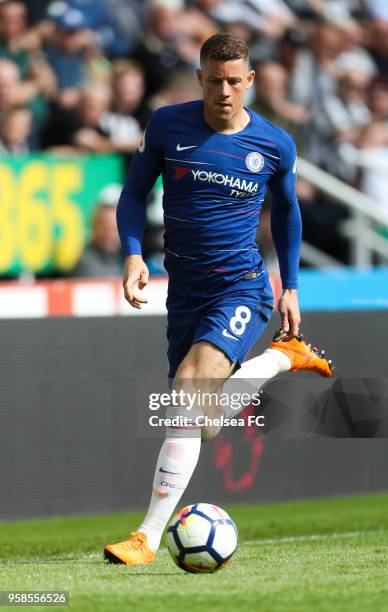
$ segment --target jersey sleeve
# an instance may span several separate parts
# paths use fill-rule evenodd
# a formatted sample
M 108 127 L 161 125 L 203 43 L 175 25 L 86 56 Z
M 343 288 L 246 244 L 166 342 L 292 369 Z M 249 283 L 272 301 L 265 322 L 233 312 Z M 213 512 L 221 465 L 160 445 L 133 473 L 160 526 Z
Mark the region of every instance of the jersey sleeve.
M 145 130 L 142 141 L 132 159 L 128 173 L 117 207 L 117 225 L 124 255 L 141 254 L 143 237 L 146 219 L 146 199 L 162 169 L 164 160 L 162 146 L 162 123 L 161 110 L 154 113 Z
M 279 143 L 280 162 L 277 171 L 271 179 L 269 185 L 272 194 L 271 225 L 272 234 L 278 258 L 283 289 L 298 287 L 298 278 L 300 251 L 302 232 L 302 225 L 299 205 L 296 194 L 296 149 L 294 141 L 288 134 L 284 133 L 284 136 Z

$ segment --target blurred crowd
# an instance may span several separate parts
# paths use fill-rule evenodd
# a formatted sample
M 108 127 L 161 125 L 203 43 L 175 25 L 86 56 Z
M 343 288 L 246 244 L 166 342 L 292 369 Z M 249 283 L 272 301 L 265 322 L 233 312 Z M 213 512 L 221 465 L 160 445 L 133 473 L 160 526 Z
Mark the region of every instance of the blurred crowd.
M 57 153 L 122 153 L 128 163 L 141 138 L 145 126 L 153 110 L 163 105 L 183 102 L 200 97 L 193 70 L 198 67 L 200 48 L 205 39 L 218 31 L 234 32 L 244 38 L 250 47 L 252 67 L 256 70 L 255 90 L 250 93 L 248 103 L 252 108 L 292 133 L 297 143 L 300 155 L 345 181 L 363 190 L 383 206 L 387 206 L 388 178 L 388 0 L 39 0 L 2 0 L 0 4 L 0 148 L 3 155 L 42 150 Z M 305 240 L 346 263 L 348 259 L 347 245 L 333 230 L 347 216 L 344 207 L 321 196 L 310 183 L 299 179 L 298 190 L 304 222 Z M 162 218 L 159 199 L 151 210 L 145 243 L 146 255 L 157 272 L 161 266 L 160 259 Z M 268 218 L 264 214 L 259 242 L 269 257 L 272 252 Z M 100 202 L 103 210 L 93 227 L 109 216 L 106 202 Z

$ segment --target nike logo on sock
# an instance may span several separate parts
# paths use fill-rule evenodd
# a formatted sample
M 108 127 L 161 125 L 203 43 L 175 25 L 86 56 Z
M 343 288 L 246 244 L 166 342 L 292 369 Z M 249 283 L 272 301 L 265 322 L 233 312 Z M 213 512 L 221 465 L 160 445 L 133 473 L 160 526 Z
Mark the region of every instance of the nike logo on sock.
M 196 145 L 186 146 L 182 146 L 179 144 L 177 144 L 176 150 L 179 151 L 183 151 L 188 149 L 195 148 L 198 146 Z
M 177 473 L 165 470 L 163 467 L 160 467 L 159 470 L 159 472 L 166 473 L 174 475 L 178 475 L 181 473 Z

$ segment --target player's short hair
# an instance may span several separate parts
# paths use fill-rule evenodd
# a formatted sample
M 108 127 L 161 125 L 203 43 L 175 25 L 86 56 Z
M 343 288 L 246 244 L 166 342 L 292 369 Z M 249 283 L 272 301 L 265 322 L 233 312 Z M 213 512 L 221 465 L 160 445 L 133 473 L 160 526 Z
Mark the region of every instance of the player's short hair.
M 218 33 L 207 39 L 202 46 L 200 52 L 200 60 L 202 65 L 207 58 L 222 61 L 228 61 L 240 59 L 247 60 L 249 55 L 249 50 L 247 45 L 243 39 L 231 33 Z

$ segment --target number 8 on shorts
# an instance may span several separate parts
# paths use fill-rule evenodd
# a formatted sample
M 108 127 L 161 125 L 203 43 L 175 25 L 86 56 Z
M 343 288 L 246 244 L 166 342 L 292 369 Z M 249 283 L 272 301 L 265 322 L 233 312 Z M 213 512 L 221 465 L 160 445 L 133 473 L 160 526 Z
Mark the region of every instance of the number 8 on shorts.
M 230 328 L 233 333 L 239 336 L 243 334 L 246 328 L 247 323 L 251 320 L 251 312 L 249 308 L 245 306 L 238 306 L 235 311 L 235 315 L 231 318 L 230 323 Z

